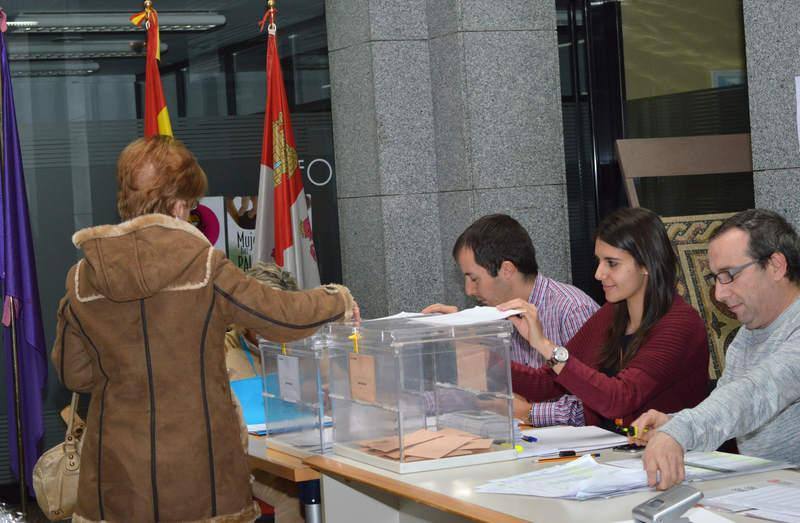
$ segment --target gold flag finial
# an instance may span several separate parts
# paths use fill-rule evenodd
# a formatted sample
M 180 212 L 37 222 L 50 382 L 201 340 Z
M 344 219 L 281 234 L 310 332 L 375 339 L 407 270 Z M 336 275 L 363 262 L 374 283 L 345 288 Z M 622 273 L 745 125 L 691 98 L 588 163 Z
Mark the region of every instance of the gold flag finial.
M 275 15 L 277 12 L 276 4 L 276 0 L 267 0 L 267 9 L 259 25 L 261 31 L 263 31 L 266 26 L 270 35 L 275 35 L 276 31 L 275 19 Z

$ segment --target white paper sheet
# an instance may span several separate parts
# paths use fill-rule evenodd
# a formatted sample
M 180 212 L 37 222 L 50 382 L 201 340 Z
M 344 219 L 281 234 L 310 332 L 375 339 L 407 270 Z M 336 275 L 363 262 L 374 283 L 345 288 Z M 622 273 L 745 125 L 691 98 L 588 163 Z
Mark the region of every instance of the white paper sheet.
M 411 313 L 403 311 L 393 315 L 377 318 L 368 319 L 363 321 L 363 323 L 374 321 L 387 320 L 392 319 L 415 318 L 415 317 L 426 316 L 422 313 Z
M 689 481 L 697 481 L 705 479 L 712 479 L 718 477 L 724 474 L 714 471 L 689 466 L 685 466 L 686 479 Z M 638 470 L 643 469 L 643 465 L 640 457 L 609 461 L 606 464 L 623 468 Z
M 751 511 L 743 512 L 742 515 L 750 516 L 755 518 L 779 522 L 786 523 L 800 523 L 800 517 L 788 514 L 781 513 L 773 510 L 753 510 Z
M 649 490 L 647 483 L 647 476 L 639 461 L 638 468 L 634 468 L 635 460 L 618 460 L 629 463 L 627 467 L 615 466 L 611 463 L 597 463 L 591 455 L 584 455 L 576 460 L 523 474 L 491 481 L 476 488 L 476 492 L 488 493 L 526 495 L 580 500 L 619 495 L 641 490 Z M 727 468 L 740 467 L 749 462 L 746 473 L 753 472 L 752 463 L 757 461 L 761 469 L 780 463 L 753 458 L 716 452 L 702 453 L 691 453 L 695 460 L 722 465 Z M 770 499 L 769 507 L 744 507 L 755 509 L 768 508 L 794 516 L 795 504 L 782 505 L 779 500 Z M 721 473 L 712 471 L 719 477 L 730 477 L 744 472 Z M 753 489 L 735 495 L 752 495 Z M 800 503 L 797 503 L 797 515 L 800 515 Z M 800 494 L 800 489 L 792 488 Z
M 531 443 L 522 441 L 523 452 L 519 454 L 520 458 L 534 456 L 538 457 L 555 455 L 562 450 L 573 450 L 579 453 L 607 448 L 627 444 L 626 437 L 595 426 L 572 427 L 567 425 L 532 429 L 522 431 L 522 435 L 535 437 L 539 441 Z
M 300 381 L 299 358 L 294 356 L 278 355 L 277 359 L 277 363 L 280 397 L 287 402 L 296 403 L 300 401 Z
M 435 315 L 426 315 L 410 319 L 413 321 L 444 326 L 453 326 L 468 325 L 493 321 L 504 319 L 522 313 L 518 310 L 499 311 L 496 307 L 482 306 L 478 306 L 472 308 L 463 310 L 456 313 Z
M 720 471 L 743 472 L 754 473 L 793 467 L 791 464 L 768 460 L 751 456 L 714 451 L 715 452 L 703 452 L 693 451 L 685 454 L 684 462 L 688 465 L 694 465 L 701 468 L 706 466 L 712 469 L 716 468 Z
M 721 508 L 733 511 L 739 511 L 753 509 L 774 511 L 800 519 L 800 489 L 783 485 L 771 485 L 756 489 L 738 492 L 703 500 L 704 505 Z
M 644 471 L 619 468 L 597 463 L 592 456 L 586 455 L 576 460 L 523 474 L 491 481 L 476 488 L 476 492 L 483 493 L 510 494 L 570 499 L 587 499 L 647 489 L 647 479 Z
M 733 477 L 795 467 L 789 463 L 766 460 L 761 458 L 715 451 L 707 452 L 693 451 L 685 454 L 686 472 L 686 478 L 690 481 L 698 481 L 715 479 L 723 477 Z M 609 465 L 632 469 L 642 469 L 641 457 L 628 459 L 609 461 Z

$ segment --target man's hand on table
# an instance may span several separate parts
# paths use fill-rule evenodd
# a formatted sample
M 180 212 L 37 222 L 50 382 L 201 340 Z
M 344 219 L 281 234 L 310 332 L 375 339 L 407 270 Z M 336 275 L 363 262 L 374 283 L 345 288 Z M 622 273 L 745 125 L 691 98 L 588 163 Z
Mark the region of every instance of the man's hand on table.
M 649 438 L 642 460 L 647 476 L 649 486 L 656 486 L 660 490 L 665 490 L 680 483 L 685 479 L 684 450 L 678 442 L 666 433 L 658 432 Z
M 424 308 L 421 312 L 425 314 L 441 313 L 442 314 L 449 314 L 458 312 L 458 308 L 455 306 L 437 303 L 428 306 Z
M 635 430 L 635 436 L 629 438 L 629 442 L 641 446 L 646 446 L 650 438 L 655 434 L 654 430 L 665 424 L 670 418 L 670 416 L 654 409 L 651 409 L 638 417 L 631 425 Z
M 647 474 L 648 486 L 656 486 L 660 490 L 665 490 L 682 482 L 685 478 L 684 450 L 678 442 L 666 433 L 658 432 L 657 429 L 665 424 L 670 420 L 670 416 L 654 409 L 650 409 L 634 421 L 631 426 L 635 429 L 635 437 L 629 437 L 629 442 L 642 446 L 646 446 L 642 459 L 643 466 Z

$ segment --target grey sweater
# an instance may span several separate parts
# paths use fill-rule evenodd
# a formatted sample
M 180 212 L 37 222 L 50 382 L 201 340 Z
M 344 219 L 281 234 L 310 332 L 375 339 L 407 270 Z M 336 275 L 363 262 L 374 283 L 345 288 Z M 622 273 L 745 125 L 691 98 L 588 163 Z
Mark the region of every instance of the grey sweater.
M 800 464 L 800 371 L 800 299 L 798 299 L 766 328 L 751 330 L 741 327 L 727 351 L 725 368 L 716 388 L 709 397 L 693 409 L 683 409 L 659 429 L 673 437 L 686 450 L 713 450 L 729 438 L 736 437 L 739 450 L 743 454 Z

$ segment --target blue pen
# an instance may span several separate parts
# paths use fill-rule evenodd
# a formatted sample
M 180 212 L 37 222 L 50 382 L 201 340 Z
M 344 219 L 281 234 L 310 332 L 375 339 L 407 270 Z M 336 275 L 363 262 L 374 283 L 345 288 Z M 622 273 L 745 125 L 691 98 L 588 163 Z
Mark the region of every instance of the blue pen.
M 528 442 L 538 442 L 538 439 L 535 437 L 534 436 L 522 435 L 521 438 L 523 441 Z

